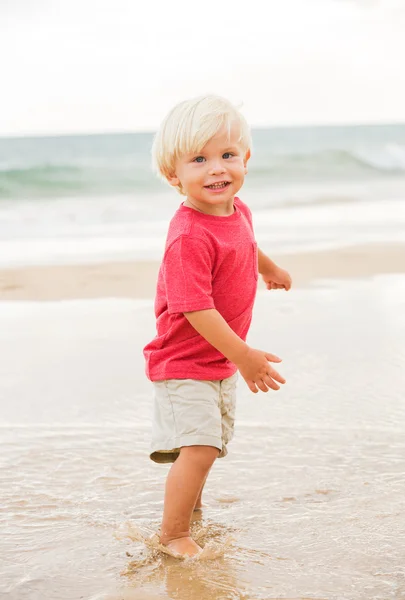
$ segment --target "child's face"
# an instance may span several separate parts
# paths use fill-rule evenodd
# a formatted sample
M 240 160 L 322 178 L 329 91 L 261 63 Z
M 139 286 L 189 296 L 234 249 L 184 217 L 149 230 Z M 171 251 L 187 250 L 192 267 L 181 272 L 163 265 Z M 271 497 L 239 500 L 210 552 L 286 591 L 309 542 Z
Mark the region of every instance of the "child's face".
M 233 199 L 243 184 L 250 152 L 245 153 L 238 144 L 239 128 L 232 126 L 229 138 L 225 129 L 218 132 L 214 137 L 210 139 L 199 154 L 185 155 L 178 159 L 175 166 L 175 175 L 169 179 L 169 183 L 174 186 L 181 184 L 184 192 L 191 204 L 204 212 L 215 214 L 226 214 L 233 208 Z

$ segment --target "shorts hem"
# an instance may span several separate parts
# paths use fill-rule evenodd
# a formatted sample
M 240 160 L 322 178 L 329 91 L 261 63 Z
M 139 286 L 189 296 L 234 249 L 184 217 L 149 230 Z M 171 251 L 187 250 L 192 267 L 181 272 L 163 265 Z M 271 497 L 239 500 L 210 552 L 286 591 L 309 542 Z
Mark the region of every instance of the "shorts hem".
M 153 442 L 150 454 L 151 460 L 158 463 L 165 463 L 174 462 L 179 455 L 181 447 L 200 445 L 215 447 L 220 451 L 220 455 L 224 457 L 222 439 L 215 436 L 205 435 L 199 435 L 195 436 L 184 436 L 160 443 Z

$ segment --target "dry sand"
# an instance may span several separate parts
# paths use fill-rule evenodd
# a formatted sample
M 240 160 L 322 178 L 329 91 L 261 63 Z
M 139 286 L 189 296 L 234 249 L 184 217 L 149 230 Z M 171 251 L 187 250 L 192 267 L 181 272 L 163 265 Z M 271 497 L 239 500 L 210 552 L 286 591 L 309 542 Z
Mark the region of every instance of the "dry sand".
M 0 300 L 51 300 L 81 298 L 121 297 L 130 298 L 150 298 L 154 296 L 157 275 L 159 267 L 159 262 L 143 261 L 145 262 L 118 262 L 84 265 L 35 266 L 0 270 Z M 291 273 L 295 286 L 304 286 L 316 279 L 367 277 L 376 274 L 405 272 L 405 244 L 354 246 L 350 248 L 288 255 L 270 255 L 276 263 L 285 268 Z

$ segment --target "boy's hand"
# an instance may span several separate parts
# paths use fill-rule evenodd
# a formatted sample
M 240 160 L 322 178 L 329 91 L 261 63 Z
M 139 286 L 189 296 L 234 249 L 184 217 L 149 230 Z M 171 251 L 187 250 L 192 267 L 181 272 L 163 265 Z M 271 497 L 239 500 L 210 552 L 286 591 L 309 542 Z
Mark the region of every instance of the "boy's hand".
M 278 267 L 269 274 L 264 273 L 262 276 L 263 280 L 266 284 L 267 289 L 271 290 L 276 289 L 284 289 L 287 291 L 291 288 L 292 282 L 291 277 L 287 271 L 279 267 Z
M 268 362 L 281 362 L 281 359 L 276 356 L 260 350 L 249 348 L 247 352 L 240 361 L 236 364 L 242 376 L 246 382 L 249 388 L 253 393 L 257 393 L 259 389 L 264 392 L 268 392 L 269 388 L 277 390 L 281 387 L 276 382 L 284 384 L 285 380 Z

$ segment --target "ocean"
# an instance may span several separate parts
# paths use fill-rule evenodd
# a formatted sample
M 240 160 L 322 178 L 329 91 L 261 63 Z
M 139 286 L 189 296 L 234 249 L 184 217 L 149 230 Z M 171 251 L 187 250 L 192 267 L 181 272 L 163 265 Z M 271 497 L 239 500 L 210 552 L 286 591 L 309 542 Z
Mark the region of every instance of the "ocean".
M 119 260 L 160 259 L 169 219 L 183 198 L 152 172 L 150 156 L 153 133 L 128 134 L 86 135 L 51 137 L 0 138 L 0 267 L 35 264 L 76 263 Z M 388 125 L 278 128 L 254 129 L 252 158 L 249 163 L 249 172 L 240 196 L 253 210 L 257 240 L 265 250 L 280 253 L 331 248 L 373 242 L 405 240 L 405 124 Z

